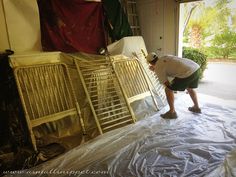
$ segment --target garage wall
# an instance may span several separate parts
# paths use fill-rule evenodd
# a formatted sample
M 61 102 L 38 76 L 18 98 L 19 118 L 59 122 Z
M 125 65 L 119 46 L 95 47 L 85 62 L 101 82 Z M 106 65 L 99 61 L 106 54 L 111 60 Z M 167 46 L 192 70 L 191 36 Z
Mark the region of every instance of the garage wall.
M 146 1 L 141 0 L 137 0 L 137 7 L 139 22 L 140 20 L 141 33 L 145 42 L 148 53 L 149 52 L 158 50 L 158 54 L 160 54 L 163 52 L 164 44 L 164 27 L 163 23 L 164 11 L 164 1 L 162 0 L 144 0 Z
M 36 0 L 0 0 L 0 43 L 0 51 L 10 48 L 15 51 L 19 52 L 36 51 L 41 51 L 40 32 L 40 26 L 39 22 L 38 9 L 37 5 Z M 178 3 L 174 0 L 137 0 L 138 13 L 142 12 L 142 22 L 140 23 L 143 37 L 146 44 L 147 50 L 148 52 L 157 50 L 161 48 L 161 54 L 177 54 L 178 25 L 177 18 L 177 12 L 176 8 Z M 158 13 L 150 11 L 150 7 L 155 10 L 158 4 L 161 4 L 161 9 L 159 9 L 159 15 L 162 14 L 162 16 L 149 16 Z M 7 21 L 8 34 L 6 28 L 5 17 Z M 3 5 L 6 12 L 7 12 L 4 17 Z M 159 28 L 160 33 L 156 33 Z M 9 39 L 7 36 L 9 33 Z
M 3 35 L 1 35 L 0 41 L 1 51 L 6 50 L 4 49 L 9 48 L 15 52 L 22 53 L 31 51 L 41 51 L 40 23 L 39 18 L 38 8 L 36 0 L 1 0 L 0 18 L 1 20 L 1 34 L 3 30 Z M 7 24 L 4 24 L 6 20 Z
M 3 5 L 3 1 L 1 0 L 0 3 L 0 52 L 6 51 L 5 50 L 10 48 L 9 43 L 7 36 L 8 36 L 7 33 L 5 19 Z
M 177 55 L 177 50 L 178 42 L 177 44 L 178 34 L 178 24 L 177 11 L 178 3 L 174 0 L 137 0 L 137 8 L 140 21 L 141 31 L 143 37 L 147 48 L 147 52 L 156 51 L 161 55 L 170 54 Z
M 175 0 L 164 0 L 164 53 L 166 54 L 170 54 L 177 55 L 177 51 L 178 45 L 177 47 L 178 31 L 178 26 L 177 9 L 177 5 L 178 5 Z

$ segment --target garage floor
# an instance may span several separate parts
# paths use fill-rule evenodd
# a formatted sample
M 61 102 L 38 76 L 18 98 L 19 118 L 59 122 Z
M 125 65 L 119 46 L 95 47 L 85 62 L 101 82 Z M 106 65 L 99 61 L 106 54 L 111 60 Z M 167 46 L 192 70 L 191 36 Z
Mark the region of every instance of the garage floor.
M 199 101 L 202 108 L 202 114 L 197 115 L 188 111 L 187 107 L 192 105 L 191 101 L 188 94 L 183 93 L 178 95 L 176 102 L 176 106 L 178 114 L 178 119 L 172 120 L 168 120 L 162 119 L 159 115 L 167 110 L 167 106 L 161 111 L 150 117 L 145 118 L 129 126 L 109 132 L 90 141 L 56 158 L 42 164 L 28 171 L 22 172 L 23 176 L 34 176 L 36 172 L 41 173 L 36 176 L 68 176 L 69 173 L 72 176 L 92 176 L 133 177 L 173 176 L 187 176 L 191 177 L 196 176 L 236 176 L 236 164 L 235 160 L 236 150 L 236 101 L 228 101 L 199 93 Z

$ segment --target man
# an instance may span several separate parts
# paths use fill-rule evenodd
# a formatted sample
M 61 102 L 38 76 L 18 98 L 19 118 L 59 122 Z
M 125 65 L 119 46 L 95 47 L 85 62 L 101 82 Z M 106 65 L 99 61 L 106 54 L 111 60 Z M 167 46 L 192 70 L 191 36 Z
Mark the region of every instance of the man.
M 184 91 L 186 88 L 192 100 L 194 105 L 193 106 L 188 108 L 189 111 L 196 113 L 201 113 L 201 109 L 199 107 L 198 103 L 197 94 L 194 89 L 198 87 L 199 77 L 199 70 L 200 66 L 192 60 L 184 58 L 180 58 L 176 56 L 173 56 L 169 55 L 158 58 L 157 54 L 153 52 L 149 54 L 148 54 L 146 58 L 148 62 L 150 65 L 149 69 L 155 72 L 160 82 L 160 83 L 165 85 L 165 91 L 169 107 L 169 111 L 168 111 L 160 116 L 163 118 L 170 119 L 178 118 L 174 105 L 174 91 Z

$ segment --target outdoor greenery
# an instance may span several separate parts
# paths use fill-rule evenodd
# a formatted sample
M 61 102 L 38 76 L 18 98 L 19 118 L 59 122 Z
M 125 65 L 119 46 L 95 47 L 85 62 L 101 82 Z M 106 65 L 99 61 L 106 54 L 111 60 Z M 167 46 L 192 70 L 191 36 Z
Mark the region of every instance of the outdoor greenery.
M 212 41 L 213 53 L 217 55 L 218 56 L 224 56 L 222 57 L 228 59 L 230 55 L 234 53 L 236 49 L 236 32 L 234 32 L 230 30 L 226 29 L 220 34 L 215 35 L 214 39 Z
M 236 59 L 236 9 L 234 0 L 206 0 L 204 1 L 188 3 L 184 4 L 184 13 L 185 17 L 184 32 L 184 37 L 183 42 L 185 47 L 190 47 L 198 50 L 207 55 L 208 58 L 213 58 Z
M 185 58 L 191 59 L 192 60 L 200 65 L 200 78 L 203 78 L 203 74 L 207 66 L 207 56 L 198 50 L 193 48 L 188 48 L 184 47 L 183 50 L 183 54 L 181 55 Z

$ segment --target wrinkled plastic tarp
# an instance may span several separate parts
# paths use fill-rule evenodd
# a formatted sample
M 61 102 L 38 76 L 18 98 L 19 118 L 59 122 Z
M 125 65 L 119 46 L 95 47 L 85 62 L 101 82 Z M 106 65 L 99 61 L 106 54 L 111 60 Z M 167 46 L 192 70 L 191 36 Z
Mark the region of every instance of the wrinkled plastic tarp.
M 81 145 L 56 158 L 24 172 L 20 176 L 33 176 L 36 172 L 40 173 L 36 176 L 70 176 L 93 176 L 95 172 L 97 176 L 128 177 L 175 176 L 232 176 L 236 176 L 236 164 L 235 160 L 236 154 L 236 102 L 223 100 L 205 95 L 199 95 L 199 101 L 202 108 L 202 114 L 194 114 L 188 111 L 187 107 L 192 105 L 191 100 L 187 94 L 181 94 L 177 99 L 175 103 L 178 114 L 178 119 L 170 120 L 161 119 L 160 114 L 166 111 L 168 107 L 164 108 L 159 112 L 150 117 L 142 119 L 136 123 L 104 134 L 86 143 Z

